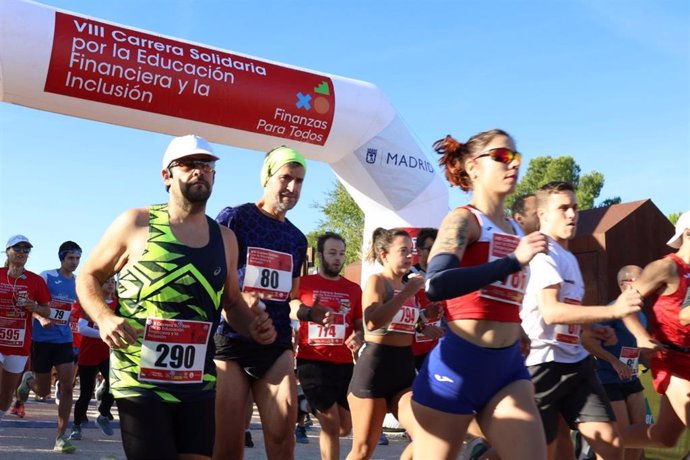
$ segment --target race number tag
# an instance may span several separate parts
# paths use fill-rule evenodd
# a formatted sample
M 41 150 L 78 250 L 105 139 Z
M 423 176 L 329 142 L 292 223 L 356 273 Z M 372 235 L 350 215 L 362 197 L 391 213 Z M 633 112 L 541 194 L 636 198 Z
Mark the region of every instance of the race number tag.
M 347 325 L 345 321 L 345 314 L 339 313 L 334 313 L 333 316 L 334 320 L 332 324 L 325 326 L 311 322 L 308 322 L 308 345 L 334 346 L 339 346 L 344 344 Z
M 407 303 L 400 308 L 393 318 L 387 329 L 389 331 L 399 332 L 409 334 L 413 334 L 416 332 L 415 328 L 419 315 L 420 310 L 416 304 L 416 299 L 412 297 L 406 301 Z M 400 291 L 395 290 L 395 295 L 397 295 Z
M 57 299 L 52 299 L 50 303 L 50 314 L 49 318 L 53 320 L 55 324 L 61 326 L 68 325 L 71 314 L 72 301 L 68 301 Z
M 419 332 L 415 332 L 415 340 L 417 343 L 421 343 L 430 342 L 438 339 L 436 339 L 429 337 Z M 440 327 L 441 325 L 441 321 L 440 319 L 436 321 L 430 321 L 426 322 L 426 325 Z
M 527 268 L 511 274 L 504 279 L 490 284 L 481 289 L 479 295 L 484 298 L 495 300 L 520 307 L 524 296 L 527 282 L 527 276 L 526 272 Z M 489 258 L 488 263 L 502 258 L 512 253 L 519 244 L 520 238 L 513 235 L 494 233 L 490 242 Z
M 292 278 L 293 260 L 290 254 L 257 247 L 247 247 L 247 260 L 243 288 L 243 292 L 256 292 L 265 298 L 273 300 L 283 301 L 288 299 L 292 286 Z
M 628 366 L 633 370 L 632 375 L 636 376 L 638 372 L 638 366 L 640 353 L 639 348 L 633 347 L 626 347 L 622 347 L 619 359 L 622 363 Z
M 554 337 L 557 342 L 573 345 L 578 345 L 580 342 L 581 325 L 565 325 L 557 324 L 554 329 Z
M 24 342 L 26 331 L 26 320 L 22 319 L 4 318 L 0 317 L 0 345 L 10 347 L 18 347 L 20 348 L 24 346 Z
M 203 321 L 183 320 L 169 320 L 153 318 L 147 318 L 145 327 L 144 338 L 141 350 L 141 359 L 139 379 L 143 381 L 174 384 L 202 382 L 204 371 L 206 352 L 212 323 Z

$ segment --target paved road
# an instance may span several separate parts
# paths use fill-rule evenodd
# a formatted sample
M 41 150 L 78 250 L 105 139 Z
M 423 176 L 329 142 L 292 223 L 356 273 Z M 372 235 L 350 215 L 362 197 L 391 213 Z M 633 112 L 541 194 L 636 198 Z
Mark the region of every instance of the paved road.
M 52 451 L 56 434 L 57 407 L 50 398 L 49 402 L 35 402 L 32 396 L 26 404 L 26 417 L 22 419 L 8 414 L 0 424 L 0 457 L 4 460 L 55 459 L 58 454 Z M 95 401 L 92 401 L 88 414 L 90 424 L 83 426 L 83 440 L 74 442 L 78 450 L 68 458 L 78 459 L 125 459 L 120 438 L 119 425 L 116 408 L 113 408 L 115 434 L 111 437 L 105 436 L 93 421 L 97 416 Z M 319 427 L 316 422 L 307 433 L 310 440 L 309 444 L 297 444 L 295 458 L 301 460 L 315 460 L 320 458 L 318 441 Z M 372 459 L 398 459 L 407 444 L 406 440 L 400 433 L 389 434 L 390 445 L 386 446 L 379 446 Z M 245 450 L 245 460 L 257 460 L 266 459 L 257 411 L 255 411 L 251 427 L 255 447 Z M 351 446 L 352 438 L 346 437 L 341 439 L 341 459 L 345 457 Z

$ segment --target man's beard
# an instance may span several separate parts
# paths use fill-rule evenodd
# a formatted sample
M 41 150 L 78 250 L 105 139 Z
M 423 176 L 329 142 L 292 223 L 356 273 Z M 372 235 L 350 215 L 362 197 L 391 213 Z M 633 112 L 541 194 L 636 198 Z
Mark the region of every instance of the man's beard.
M 206 188 L 193 186 L 200 182 L 198 181 L 192 184 L 182 184 L 180 190 L 183 197 L 191 204 L 205 204 L 208 200 L 211 194 L 211 188 L 209 184 L 205 182 Z
M 341 269 L 336 270 L 332 268 L 332 265 L 324 261 L 322 261 L 322 268 L 323 274 L 329 277 L 334 278 L 339 276 Z

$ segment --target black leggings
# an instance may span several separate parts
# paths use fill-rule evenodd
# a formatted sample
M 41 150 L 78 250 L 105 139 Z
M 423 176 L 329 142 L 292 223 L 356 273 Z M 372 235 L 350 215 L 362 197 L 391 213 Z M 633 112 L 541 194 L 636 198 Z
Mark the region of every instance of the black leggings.
M 108 417 L 114 402 L 113 396 L 110 392 L 109 377 L 109 358 L 94 366 L 86 366 L 80 365 L 78 369 L 78 373 L 80 381 L 80 392 L 79 399 L 75 402 L 74 415 L 74 421 L 75 425 L 79 425 L 87 421 L 87 410 L 95 388 L 96 380 L 96 374 L 100 371 L 105 381 L 105 387 L 102 398 L 98 407 L 99 413 L 104 416 Z

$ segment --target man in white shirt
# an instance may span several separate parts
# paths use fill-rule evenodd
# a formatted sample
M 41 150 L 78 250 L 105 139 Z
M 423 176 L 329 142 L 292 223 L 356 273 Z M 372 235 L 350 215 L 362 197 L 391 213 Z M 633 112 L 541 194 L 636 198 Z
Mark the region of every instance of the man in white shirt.
M 615 418 L 605 392 L 596 375 L 593 359 L 581 344 L 580 335 L 584 325 L 622 317 L 630 313 L 639 311 L 642 305 L 641 295 L 633 290 L 624 291 L 612 306 L 581 306 L 585 288 L 576 257 L 567 250 L 567 242 L 575 236 L 578 217 L 578 208 L 573 186 L 566 182 L 552 182 L 543 186 L 537 193 L 537 204 L 541 230 L 548 238 L 548 254 L 537 254 L 530 264 L 531 274 L 521 312 L 522 324 L 531 341 L 531 350 L 526 360 L 535 388 L 536 397 L 547 439 L 549 460 L 557 458 L 556 438 L 559 419 L 561 415 L 572 429 L 578 429 L 598 454 L 605 459 L 623 459 L 621 440 L 615 426 Z M 590 328 L 588 332 L 604 336 L 611 333 L 611 328 Z

